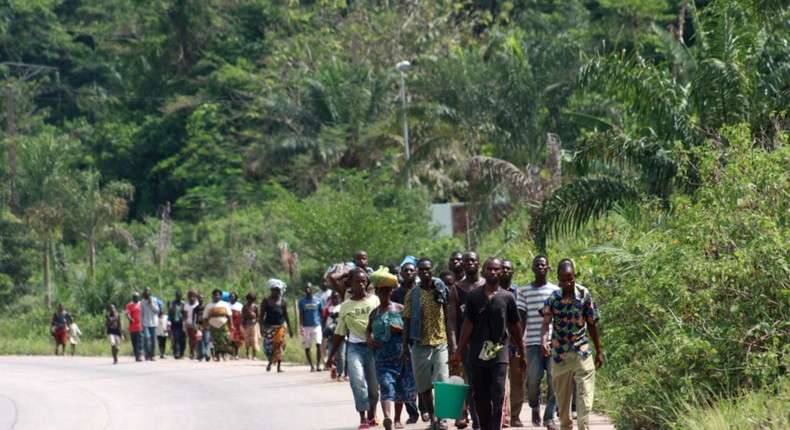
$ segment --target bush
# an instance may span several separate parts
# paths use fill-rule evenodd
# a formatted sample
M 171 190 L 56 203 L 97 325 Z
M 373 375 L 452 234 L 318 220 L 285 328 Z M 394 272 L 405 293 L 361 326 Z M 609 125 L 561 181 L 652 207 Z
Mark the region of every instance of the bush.
M 610 400 L 616 409 L 615 422 L 622 428 L 661 428 L 675 422 L 681 405 L 710 405 L 726 394 L 769 387 L 786 373 L 790 360 L 790 280 L 790 173 L 790 147 L 784 145 L 770 152 L 752 148 L 746 128 L 731 128 L 723 131 L 723 148 L 716 146 L 694 155 L 700 157 L 699 172 L 704 182 L 692 196 L 674 198 L 675 214 L 663 226 L 646 236 L 632 234 L 627 247 L 653 247 L 624 272 L 609 277 L 598 289 L 608 303 L 602 310 L 605 320 L 604 343 L 612 386 Z M 616 260 L 610 256 L 607 260 L 616 266 Z M 645 212 L 657 219 L 660 214 Z

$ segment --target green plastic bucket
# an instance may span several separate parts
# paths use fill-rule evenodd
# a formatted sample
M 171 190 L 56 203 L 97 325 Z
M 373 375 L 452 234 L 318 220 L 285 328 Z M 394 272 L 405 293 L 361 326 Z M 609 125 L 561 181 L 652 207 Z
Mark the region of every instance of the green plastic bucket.
M 465 399 L 469 386 L 465 384 L 462 385 L 450 384 L 442 382 L 434 382 L 435 398 L 435 415 L 440 418 L 451 419 L 460 419 Z

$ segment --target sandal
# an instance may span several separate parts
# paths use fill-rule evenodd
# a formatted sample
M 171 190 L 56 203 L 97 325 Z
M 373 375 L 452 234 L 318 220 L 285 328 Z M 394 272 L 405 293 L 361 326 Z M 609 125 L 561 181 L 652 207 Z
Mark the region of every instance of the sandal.
M 387 417 L 388 418 L 385 418 L 383 422 L 383 426 L 385 430 L 392 430 L 392 428 L 393 422 L 391 418 Z
M 540 412 L 538 411 L 533 410 L 532 413 L 532 424 L 536 427 L 540 427 L 541 423 Z
M 369 425 L 367 423 L 363 423 L 359 425 L 358 430 L 367 430 L 369 429 Z
M 399 421 L 396 421 L 394 424 L 394 428 L 397 429 L 402 429 L 404 428 L 403 424 Z
M 380 423 L 377 418 L 372 418 L 374 419 L 369 419 L 368 422 L 369 427 L 374 427 L 379 425 Z

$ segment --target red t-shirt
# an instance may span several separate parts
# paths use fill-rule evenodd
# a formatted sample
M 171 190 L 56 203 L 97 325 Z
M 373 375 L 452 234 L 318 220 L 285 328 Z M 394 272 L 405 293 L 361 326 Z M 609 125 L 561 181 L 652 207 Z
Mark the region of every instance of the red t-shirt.
M 139 303 L 129 302 L 126 307 L 126 312 L 131 316 L 132 320 L 129 324 L 129 332 L 132 333 L 140 332 L 142 330 L 141 323 L 141 308 Z

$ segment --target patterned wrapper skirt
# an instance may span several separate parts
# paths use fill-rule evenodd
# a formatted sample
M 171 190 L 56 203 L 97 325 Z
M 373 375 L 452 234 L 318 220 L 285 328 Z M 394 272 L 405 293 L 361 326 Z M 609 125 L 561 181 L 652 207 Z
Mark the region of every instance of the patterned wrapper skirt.
M 281 361 L 285 349 L 286 343 L 285 332 L 286 334 L 286 324 L 276 326 L 269 326 L 264 328 L 262 335 L 264 339 L 264 352 L 269 360 L 273 362 Z
M 231 329 L 230 336 L 233 341 L 236 345 L 240 347 L 244 345 L 245 334 L 244 330 L 241 326 L 241 314 L 238 312 L 233 312 L 232 316 L 232 320 L 233 324 Z
M 214 347 L 215 353 L 233 353 L 232 342 L 229 334 L 229 330 L 228 323 L 218 328 L 214 327 L 213 325 L 209 324 L 209 328 L 211 335 L 211 341 Z

